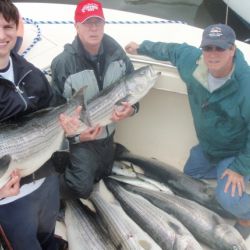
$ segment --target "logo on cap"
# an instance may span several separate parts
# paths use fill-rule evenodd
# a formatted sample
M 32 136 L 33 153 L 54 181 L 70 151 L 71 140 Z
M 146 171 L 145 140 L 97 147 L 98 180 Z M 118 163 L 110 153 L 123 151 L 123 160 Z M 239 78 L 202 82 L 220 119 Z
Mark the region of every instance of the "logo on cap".
M 222 29 L 219 27 L 212 27 L 212 28 L 209 33 L 208 36 L 213 37 L 218 37 L 223 36 Z
M 89 3 L 85 5 L 84 5 L 82 9 L 80 10 L 84 13 L 85 12 L 91 12 L 99 10 L 98 9 L 98 5 L 94 3 Z

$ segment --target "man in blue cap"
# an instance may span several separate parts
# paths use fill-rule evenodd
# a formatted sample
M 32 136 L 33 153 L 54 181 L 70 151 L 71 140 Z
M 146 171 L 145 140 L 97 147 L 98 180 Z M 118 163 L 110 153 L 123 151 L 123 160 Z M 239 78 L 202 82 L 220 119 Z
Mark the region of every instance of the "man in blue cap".
M 250 174 L 250 101 L 249 95 L 250 91 L 250 69 L 241 51 L 235 47 L 236 34 L 229 26 L 222 24 L 215 24 L 209 26 L 204 30 L 200 47 L 198 48 L 185 44 L 155 42 L 145 41 L 139 45 L 133 42 L 129 43 L 125 48 L 128 53 L 146 55 L 156 59 L 169 61 L 176 66 L 182 79 L 186 83 L 189 100 L 199 144 L 192 148 L 188 159 L 184 167 L 184 173 L 198 179 L 217 179 L 216 196 L 217 200 L 224 208 L 238 218 L 237 222 L 235 226 L 245 239 L 250 233 L 250 196 L 246 191 L 246 186 L 249 180 Z

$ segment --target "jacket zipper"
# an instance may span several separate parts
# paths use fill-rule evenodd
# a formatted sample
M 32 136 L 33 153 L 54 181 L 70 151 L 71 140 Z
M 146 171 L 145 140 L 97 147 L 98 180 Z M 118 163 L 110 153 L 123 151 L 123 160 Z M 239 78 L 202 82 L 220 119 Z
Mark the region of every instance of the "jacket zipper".
M 25 107 L 24 111 L 26 111 L 28 106 L 27 102 L 23 96 L 23 92 L 20 88 L 20 84 L 25 77 L 30 73 L 33 71 L 31 70 L 30 70 L 24 74 L 22 78 L 21 78 L 17 84 L 16 86 L 14 83 L 15 89 L 15 90 L 18 94 L 24 103 Z

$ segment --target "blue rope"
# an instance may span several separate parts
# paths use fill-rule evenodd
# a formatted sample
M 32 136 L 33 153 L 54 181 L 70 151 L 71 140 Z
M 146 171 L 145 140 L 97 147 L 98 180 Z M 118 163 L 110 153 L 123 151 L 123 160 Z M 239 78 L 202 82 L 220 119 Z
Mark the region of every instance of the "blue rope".
M 104 23 L 109 24 L 156 24 L 173 23 L 178 23 L 185 24 L 187 23 L 182 21 L 168 20 L 152 20 L 150 21 L 107 21 Z M 35 21 L 35 23 L 32 19 L 24 18 L 26 24 L 35 24 L 33 23 L 40 24 L 74 24 L 74 22 L 72 21 Z
M 42 39 L 41 36 L 41 30 L 37 22 L 32 20 L 32 19 L 27 18 L 23 18 L 24 22 L 24 23 L 28 24 L 26 23 L 32 24 L 36 27 L 37 31 L 37 35 L 36 36 L 33 40 L 29 47 L 25 49 L 25 50 L 22 54 L 23 57 L 25 57 L 28 53 L 35 45 L 38 42 Z
M 72 21 L 35 21 L 32 19 L 23 17 L 23 20 L 25 24 L 31 24 L 35 26 L 37 30 L 37 34 L 35 38 L 33 40 L 29 47 L 25 49 L 25 50 L 22 54 L 23 57 L 25 57 L 29 52 L 36 44 L 37 43 L 42 40 L 41 34 L 41 30 L 39 26 L 39 24 L 74 24 L 74 22 Z M 177 23 L 186 24 L 186 23 L 181 21 L 167 20 L 154 20 L 150 21 L 106 21 L 106 24 L 156 24 L 173 23 Z M 49 71 L 50 70 L 43 70 L 44 74 L 51 75 Z

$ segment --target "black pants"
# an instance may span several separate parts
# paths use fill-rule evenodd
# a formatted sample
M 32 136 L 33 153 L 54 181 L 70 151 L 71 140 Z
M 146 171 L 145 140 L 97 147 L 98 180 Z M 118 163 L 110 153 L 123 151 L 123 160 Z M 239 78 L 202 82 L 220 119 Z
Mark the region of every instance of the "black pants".
M 70 145 L 70 163 L 65 170 L 65 174 L 60 178 L 63 178 L 62 182 L 65 182 L 66 186 L 70 188 L 74 195 L 83 198 L 87 198 L 92 191 L 94 183 L 104 177 L 109 175 L 111 172 L 114 159 L 114 155 L 113 134 L 107 138 L 93 141 Z M 63 188 L 61 188 L 61 192 L 62 198 L 73 198 L 72 195 L 68 195 L 64 193 Z M 59 187 L 62 187 L 61 183 Z
M 0 223 L 4 231 L 14 250 L 26 250 L 30 249 L 35 250 L 57 250 L 57 244 L 54 238 L 54 232 L 56 220 L 59 208 L 59 191 L 58 176 L 51 176 L 46 178 L 45 182 L 36 190 L 30 194 L 8 204 L 0 206 Z

